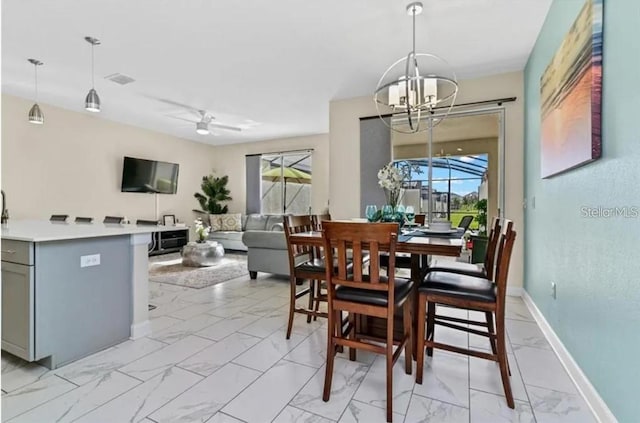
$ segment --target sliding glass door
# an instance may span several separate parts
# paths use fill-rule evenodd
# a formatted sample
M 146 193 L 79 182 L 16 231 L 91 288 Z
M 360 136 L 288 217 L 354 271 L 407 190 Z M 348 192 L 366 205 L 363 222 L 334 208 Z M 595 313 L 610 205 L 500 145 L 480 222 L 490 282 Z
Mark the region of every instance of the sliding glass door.
M 265 214 L 309 214 L 311 207 L 312 169 L 312 151 L 297 152 L 262 155 L 261 160 L 261 212 Z

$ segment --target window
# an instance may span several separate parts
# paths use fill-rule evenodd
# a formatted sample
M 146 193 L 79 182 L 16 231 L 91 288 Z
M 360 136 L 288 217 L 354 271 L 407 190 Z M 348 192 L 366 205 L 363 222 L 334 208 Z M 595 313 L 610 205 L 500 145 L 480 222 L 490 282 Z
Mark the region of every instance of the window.
M 312 176 L 312 151 L 284 153 L 265 155 L 261 156 L 261 212 L 265 214 L 278 214 L 282 213 L 293 214 L 310 214 L 311 204 Z

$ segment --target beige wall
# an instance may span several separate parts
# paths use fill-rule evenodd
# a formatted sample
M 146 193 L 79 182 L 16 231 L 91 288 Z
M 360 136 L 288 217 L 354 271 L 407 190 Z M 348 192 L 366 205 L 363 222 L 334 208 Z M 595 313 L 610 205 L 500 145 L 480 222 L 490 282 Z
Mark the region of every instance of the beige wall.
M 8 198 L 8 207 L 11 219 L 48 219 L 52 213 L 68 214 L 72 216 L 91 216 L 100 221 L 107 215 L 125 216 L 131 220 L 155 218 L 155 194 L 122 193 L 120 189 L 123 159 L 125 155 L 147 159 L 178 163 L 180 167 L 177 195 L 159 195 L 159 214 L 174 214 L 179 220 L 190 222 L 195 218 L 191 210 L 199 205 L 192 195 L 198 190 L 202 176 L 211 172 L 216 151 L 214 147 L 147 130 L 109 121 L 88 113 L 74 112 L 41 103 L 46 123 L 41 126 L 28 123 L 27 116 L 32 101 L 3 94 L 2 99 L 2 187 Z
M 246 182 L 245 155 L 254 154 L 276 153 L 297 150 L 313 149 L 312 162 L 313 179 L 312 184 L 312 213 L 320 213 L 326 209 L 328 203 L 329 193 L 329 134 L 321 134 L 308 136 L 288 138 L 215 147 L 215 162 L 216 176 L 229 175 L 229 187 L 233 199 L 229 204 L 229 212 L 236 212 L 245 213 L 246 198 L 245 193 Z
M 522 251 L 524 226 L 522 205 L 523 197 L 523 136 L 524 132 L 523 119 L 523 72 L 513 72 L 483 78 L 461 81 L 457 104 L 462 103 L 514 96 L 518 98 L 516 102 L 505 104 L 506 112 L 505 123 L 506 137 L 505 160 L 505 217 L 513 219 L 518 233 L 518 238 L 514 249 L 509 281 L 510 287 L 522 288 L 523 255 Z M 360 199 L 360 186 L 357 177 L 360 173 L 359 147 L 360 141 L 360 117 L 376 115 L 376 108 L 371 96 L 350 99 L 337 100 L 330 103 L 330 179 L 329 183 L 330 201 L 330 212 L 337 218 L 347 218 L 359 215 Z

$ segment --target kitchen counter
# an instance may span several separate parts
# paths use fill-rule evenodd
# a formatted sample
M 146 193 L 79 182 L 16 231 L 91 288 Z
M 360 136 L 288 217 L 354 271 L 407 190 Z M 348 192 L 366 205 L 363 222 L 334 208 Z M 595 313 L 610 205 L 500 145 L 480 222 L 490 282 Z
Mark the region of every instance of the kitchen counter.
M 2 247 L 2 349 L 29 361 L 37 361 L 50 368 L 55 368 L 117 344 L 131 338 L 135 339 L 149 334 L 151 330 L 148 318 L 148 253 L 153 233 L 189 229 L 171 226 L 89 223 L 70 223 L 28 220 L 13 220 L 1 227 Z
M 182 227 L 155 225 L 115 224 L 91 223 L 76 223 L 54 222 L 35 220 L 10 220 L 8 224 L 2 225 L 1 234 L 2 239 L 32 242 L 41 242 L 100 237 L 139 234 L 145 234 L 155 232 L 161 232 L 179 229 L 186 229 L 186 227 Z

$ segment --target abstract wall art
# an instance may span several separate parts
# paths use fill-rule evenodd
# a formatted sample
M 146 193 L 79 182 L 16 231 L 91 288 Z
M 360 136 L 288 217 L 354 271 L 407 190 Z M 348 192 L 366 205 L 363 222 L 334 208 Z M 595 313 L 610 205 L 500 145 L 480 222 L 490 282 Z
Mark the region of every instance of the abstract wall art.
M 602 149 L 601 128 L 602 75 L 603 53 L 603 0 L 587 0 L 577 18 L 566 35 L 541 78 L 541 177 L 546 178 L 580 166 L 600 158 Z

